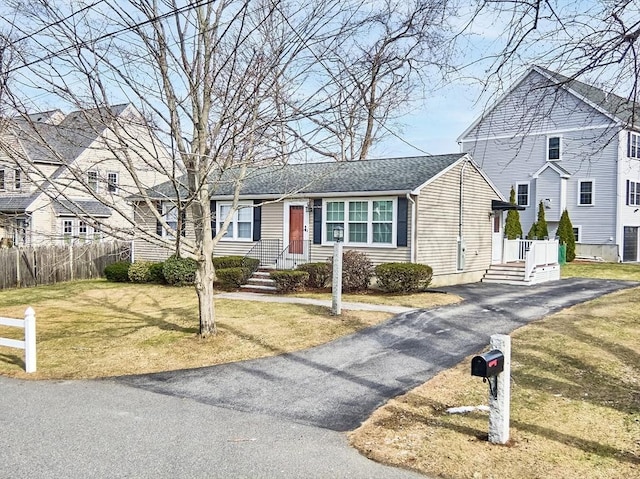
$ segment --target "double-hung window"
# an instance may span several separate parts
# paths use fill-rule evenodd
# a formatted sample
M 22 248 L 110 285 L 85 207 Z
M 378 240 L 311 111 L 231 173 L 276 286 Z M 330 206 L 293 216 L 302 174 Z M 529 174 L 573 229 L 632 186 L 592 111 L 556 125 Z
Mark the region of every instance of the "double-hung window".
M 516 183 L 516 204 L 519 206 L 529 206 L 529 183 Z
M 108 172 L 107 175 L 107 189 L 109 193 L 117 193 L 118 189 L 118 173 L 116 172 Z
M 627 198 L 626 205 L 636 206 L 640 205 L 640 183 L 628 180 L 627 181 Z
M 87 183 L 88 187 L 91 191 L 96 192 L 98 191 L 98 175 L 96 171 L 88 171 L 87 174 Z
M 557 161 L 561 159 L 561 137 L 557 136 L 547 137 L 547 161 Z
M 20 190 L 22 185 L 21 186 L 22 180 L 22 173 L 20 169 L 15 169 L 14 172 L 14 186 L 15 190 Z
M 246 204 L 239 204 L 239 208 L 233 213 L 226 232 L 222 239 L 230 240 L 251 241 L 253 238 L 253 209 Z M 218 203 L 216 215 L 217 221 L 217 231 L 220 231 L 225 220 L 231 213 L 232 203 Z
M 578 184 L 578 205 L 583 206 L 590 206 L 594 205 L 594 180 L 580 180 Z
M 333 230 L 337 227 L 344 227 L 344 243 L 349 244 L 374 245 L 394 245 L 394 217 L 395 201 L 390 199 L 357 199 L 353 200 L 325 201 L 324 238 L 326 243 L 333 242 Z
M 65 242 L 71 242 L 73 235 L 73 220 L 71 219 L 66 219 L 62 220 L 62 235 Z
M 169 202 L 162 202 L 162 213 L 163 219 L 171 229 L 169 230 L 163 228 L 163 237 L 175 237 L 175 231 L 177 231 L 178 225 L 178 210 L 177 206 Z
M 4 190 L 5 188 L 5 171 L 4 169 L 0 169 L 0 190 Z
M 631 158 L 640 158 L 640 134 L 636 133 L 628 132 L 628 156 Z

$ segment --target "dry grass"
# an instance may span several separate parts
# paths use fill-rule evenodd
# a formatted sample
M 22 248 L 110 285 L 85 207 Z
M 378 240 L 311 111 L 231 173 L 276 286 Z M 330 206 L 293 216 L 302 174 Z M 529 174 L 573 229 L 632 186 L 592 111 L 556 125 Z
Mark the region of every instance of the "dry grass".
M 352 444 L 369 457 L 384 463 L 415 469 L 429 475 L 447 478 L 500 479 L 554 478 L 573 479 L 596 478 L 611 479 L 639 477 L 640 467 L 640 287 L 612 294 L 566 310 L 523 328 L 512 335 L 513 346 L 511 440 L 509 447 L 490 445 L 486 439 L 488 418 L 486 413 L 476 412 L 463 415 L 446 414 L 448 407 L 487 404 L 487 385 L 469 375 L 470 358 L 409 393 L 388 403 L 350 436 Z M 640 267 L 636 266 L 631 275 L 638 274 Z M 593 269 L 591 275 L 602 274 Z
M 197 338 L 198 313 L 195 291 L 191 288 L 175 288 L 153 285 L 127 285 L 97 281 L 84 281 L 42 287 L 0 292 L 0 316 L 22 318 L 28 304 L 36 309 L 38 346 L 38 373 L 27 375 L 24 371 L 22 350 L 0 347 L 0 375 L 38 379 L 51 378 L 89 378 L 197 367 L 279 354 L 314 346 L 380 322 L 390 317 L 388 313 L 346 311 L 339 317 L 331 316 L 328 309 L 314 306 L 225 300 L 215 300 L 219 335 L 206 340 Z M 22 330 L 0 327 L 0 336 L 18 338 Z
M 580 277 L 604 279 L 610 279 L 636 281 L 640 281 L 640 268 L 638 264 L 624 263 L 601 263 L 579 262 L 572 262 L 562 267 L 561 274 L 562 278 L 575 277 Z
M 419 309 L 428 308 L 432 308 L 460 302 L 462 299 L 457 295 L 432 291 L 427 292 L 403 295 L 399 294 L 385 294 L 375 290 L 371 290 L 358 294 L 342 294 L 341 298 L 343 302 L 348 302 L 400 306 Z M 329 300 L 333 299 L 331 293 L 323 292 L 301 292 L 292 294 L 292 296 L 299 297 Z

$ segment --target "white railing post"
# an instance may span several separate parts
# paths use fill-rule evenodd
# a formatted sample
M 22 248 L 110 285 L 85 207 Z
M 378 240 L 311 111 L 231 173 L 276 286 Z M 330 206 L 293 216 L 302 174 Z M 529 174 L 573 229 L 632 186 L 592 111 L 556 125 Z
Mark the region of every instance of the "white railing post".
M 532 241 L 529 251 L 526 252 L 525 263 L 525 281 L 529 281 L 532 273 L 536 265 L 535 259 L 536 243 Z
M 28 374 L 36 371 L 37 356 L 36 353 L 36 323 L 35 312 L 32 307 L 28 307 L 25 312 L 24 326 L 25 334 L 25 369 Z

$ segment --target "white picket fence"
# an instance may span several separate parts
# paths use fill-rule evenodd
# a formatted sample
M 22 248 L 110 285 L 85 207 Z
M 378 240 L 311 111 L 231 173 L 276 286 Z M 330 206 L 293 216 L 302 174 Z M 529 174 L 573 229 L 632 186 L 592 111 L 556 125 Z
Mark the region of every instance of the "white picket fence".
M 36 371 L 36 326 L 35 311 L 29 306 L 25 312 L 24 320 L 11 318 L 0 317 L 0 325 L 21 328 L 24 330 L 24 340 L 19 340 L 4 338 L 0 338 L 0 346 L 16 348 L 25 350 L 25 369 L 27 373 L 32 373 Z

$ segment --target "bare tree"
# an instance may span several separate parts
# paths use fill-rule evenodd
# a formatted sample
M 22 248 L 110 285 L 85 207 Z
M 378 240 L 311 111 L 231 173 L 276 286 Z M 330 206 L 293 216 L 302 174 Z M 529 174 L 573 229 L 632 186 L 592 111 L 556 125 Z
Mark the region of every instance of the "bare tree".
M 283 164 L 310 151 L 342 151 L 346 142 L 362 141 L 359 148 L 349 144 L 350 157 L 364 158 L 375 139 L 375 130 L 389 120 L 409 95 L 431 38 L 429 29 L 443 17 L 439 2 L 431 11 L 429 2 L 417 2 L 414 10 L 401 6 L 405 2 L 385 2 L 381 11 L 373 11 L 378 2 L 345 2 L 341 0 L 315 0 L 303 3 L 274 0 L 198 0 L 183 4 L 173 0 L 100 0 L 89 4 L 40 0 L 10 1 L 14 16 L 9 25 L 20 40 L 6 44 L 20 64 L 5 71 L 13 76 L 2 97 L 19 117 L 4 127 L 48 149 L 49 163 L 59 165 L 54 173 L 17 145 L 5 140 L 2 148 L 42 191 L 73 209 L 110 235 L 142 238 L 152 244 L 174 248 L 180 254 L 197 260 L 196 289 L 199 297 L 200 335 L 205 337 L 215 333 L 213 252 L 232 220 L 244 181 L 264 167 Z M 69 159 L 61 145 L 83 144 L 72 134 L 61 140 L 54 113 L 44 121 L 28 113 L 41 110 L 45 101 L 54 108 L 75 108 L 78 123 L 101 139 L 87 148 L 110 153 L 103 161 L 116 161 L 126 169 L 128 178 L 116 192 L 95 189 L 86 166 L 69 166 Z M 232 186 L 233 205 L 217 231 L 213 232 L 210 199 L 221 186 Z M 177 207 L 176 224 L 170 222 L 146 191 L 161 178 L 166 181 L 166 199 Z M 107 223 L 75 198 L 80 189 L 123 218 L 118 227 Z M 145 205 L 158 223 L 173 234 L 162 236 L 138 223 L 127 200 L 133 198 Z M 330 119 L 345 119 L 339 131 L 329 129 Z M 376 27 L 373 44 L 367 41 L 372 26 Z M 180 235 L 186 225 L 194 235 Z M 129 103 L 136 107 L 113 107 Z M 58 181 L 47 181 L 54 174 Z
M 639 99 L 638 82 L 640 75 L 640 59 L 638 55 L 640 32 L 640 8 L 637 1 L 629 0 L 610 0 L 565 2 L 558 0 L 480 0 L 472 10 L 471 17 L 463 31 L 472 31 L 475 26 L 492 21 L 492 31 L 499 34 L 495 53 L 482 58 L 489 61 L 485 83 L 497 85 L 512 82 L 514 73 L 519 74 L 527 65 L 536 64 L 562 73 L 565 77 L 561 83 L 570 83 L 574 80 L 581 80 L 596 86 L 609 93 L 618 93 L 628 101 L 619 108 L 628 108 L 628 103 L 637 104 Z M 635 113 L 631 119 L 632 125 L 637 122 Z M 474 57 L 473 62 L 482 61 Z

